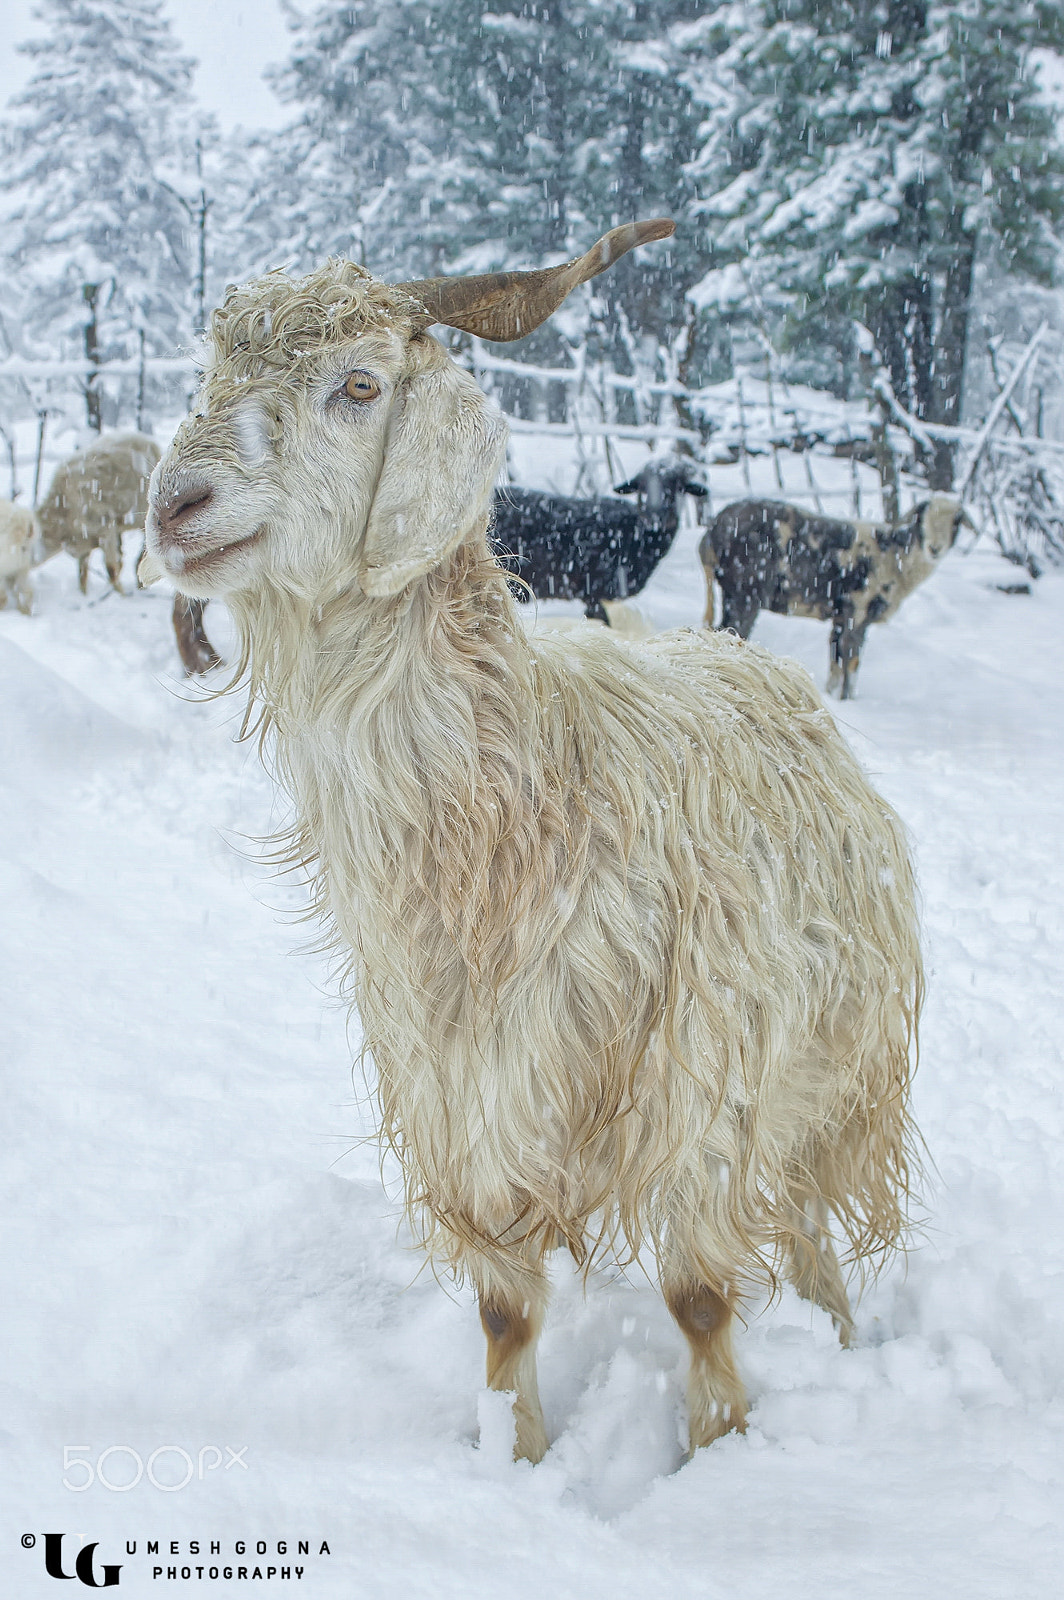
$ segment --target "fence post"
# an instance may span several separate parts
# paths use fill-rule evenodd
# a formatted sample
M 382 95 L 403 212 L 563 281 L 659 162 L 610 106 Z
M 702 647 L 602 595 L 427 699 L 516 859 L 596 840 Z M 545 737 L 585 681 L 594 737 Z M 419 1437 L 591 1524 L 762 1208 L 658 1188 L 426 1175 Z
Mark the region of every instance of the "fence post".
M 889 410 L 881 398 L 880 403 L 880 422 L 873 427 L 877 466 L 881 483 L 882 511 L 884 521 L 893 526 L 900 520 L 900 498 L 897 463 L 889 435 Z
M 785 493 L 785 487 L 780 464 L 777 434 L 777 423 L 774 398 L 771 357 L 769 349 L 766 345 L 765 356 L 766 384 L 772 457 L 776 484 L 781 493 Z
M 1049 327 L 1048 321 L 1043 321 L 1032 337 L 1012 373 L 991 407 L 979 436 L 958 497 L 962 505 L 970 491 L 980 460 L 996 424 L 1009 402 L 1013 391 L 1030 364 Z
M 0 435 L 6 446 L 9 459 L 10 483 L 10 498 L 13 502 L 20 492 L 17 481 L 17 461 L 14 441 L 14 437 L 0 424 Z
M 33 507 L 36 508 L 39 503 L 39 494 L 46 421 L 48 413 L 46 407 L 38 410 L 38 423 L 33 488 Z
M 854 520 L 861 520 L 861 494 L 859 472 L 855 449 L 855 443 L 849 421 L 846 425 L 847 438 L 851 446 L 850 455 L 852 513 Z

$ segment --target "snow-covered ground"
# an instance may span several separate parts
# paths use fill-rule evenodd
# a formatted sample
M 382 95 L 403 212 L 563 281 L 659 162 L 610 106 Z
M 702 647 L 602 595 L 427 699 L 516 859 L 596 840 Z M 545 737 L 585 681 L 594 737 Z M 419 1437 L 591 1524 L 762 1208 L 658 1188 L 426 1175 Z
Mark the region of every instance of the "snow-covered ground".
M 299 892 L 255 866 L 253 837 L 269 831 L 276 806 L 253 751 L 233 743 L 235 706 L 198 700 L 178 682 L 165 593 L 105 597 L 100 573 L 83 602 L 65 556 L 39 573 L 37 615 L 0 614 L 0 1034 L 5 1071 L 2 1594 L 32 1600 L 57 1592 L 45 1569 L 44 1534 L 64 1532 L 63 1571 L 94 1540 L 96 1569 L 122 1562 L 118 1593 L 296 1591 L 317 1597 L 509 1597 L 925 1600 L 1037 1597 L 1060 1593 L 1064 1344 L 1064 1003 L 1061 984 L 1064 889 L 1064 574 L 1050 572 L 1027 597 L 999 590 L 1022 575 L 984 549 L 956 554 L 866 646 L 859 700 L 836 709 L 854 748 L 912 829 L 924 899 L 930 984 L 916 1102 L 929 1153 L 923 1236 L 861 1301 L 855 1349 L 840 1351 L 826 1318 L 787 1291 L 739 1336 L 752 1403 L 749 1432 L 682 1461 L 683 1344 L 649 1283 L 605 1272 L 588 1293 L 563 1269 L 542 1349 L 542 1387 L 554 1448 L 539 1468 L 512 1463 L 500 1400 L 483 1394 L 482 1339 L 470 1294 L 436 1282 L 404 1241 L 371 1139 L 372 1112 L 350 1066 L 357 1043 L 298 922 Z M 693 527 L 685 529 L 640 603 L 653 625 L 699 624 L 704 602 Z M 826 625 L 763 616 L 756 637 L 826 675 Z M 207 623 L 224 649 L 225 614 L 212 606 Z

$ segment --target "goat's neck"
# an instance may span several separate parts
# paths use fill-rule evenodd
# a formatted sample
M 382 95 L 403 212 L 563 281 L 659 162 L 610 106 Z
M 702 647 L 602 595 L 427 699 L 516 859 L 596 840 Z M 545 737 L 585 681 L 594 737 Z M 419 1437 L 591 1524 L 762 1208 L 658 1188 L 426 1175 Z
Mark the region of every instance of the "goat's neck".
M 531 653 L 503 577 L 482 540 L 462 546 L 444 566 L 389 601 L 371 600 L 354 590 L 312 609 L 268 638 L 251 622 L 256 690 L 274 745 L 278 774 L 295 804 L 292 853 L 316 872 L 319 897 L 340 924 L 372 918 L 384 929 L 392 919 L 399 928 L 420 910 L 434 917 L 472 968 L 484 964 L 477 928 L 499 923 L 487 910 L 500 892 L 519 899 L 542 811 L 543 790 Z

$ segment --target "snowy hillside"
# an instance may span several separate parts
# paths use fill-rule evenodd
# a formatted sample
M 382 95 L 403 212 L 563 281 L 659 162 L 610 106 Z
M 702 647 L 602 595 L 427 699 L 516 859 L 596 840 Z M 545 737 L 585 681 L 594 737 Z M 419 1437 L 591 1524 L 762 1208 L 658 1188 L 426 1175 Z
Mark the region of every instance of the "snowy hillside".
M 398 1232 L 395 1194 L 382 1187 L 363 1087 L 350 1076 L 355 1039 L 298 924 L 299 892 L 256 867 L 252 842 L 277 816 L 254 752 L 233 743 L 235 704 L 199 702 L 178 680 L 165 593 L 105 597 L 99 573 L 85 602 L 62 555 L 38 573 L 38 615 L 0 614 L 0 957 L 5 1113 L 4 1594 L 32 1600 L 57 1593 L 44 1568 L 44 1533 L 64 1531 L 64 1571 L 95 1540 L 96 1564 L 122 1562 L 118 1594 L 298 1592 L 323 1599 L 602 1600 L 820 1600 L 991 1600 L 1059 1594 L 1064 1286 L 1064 1083 L 1061 936 L 1064 919 L 1064 573 L 1049 573 L 1028 597 L 1000 592 L 1018 573 L 983 548 L 954 554 L 890 624 L 870 631 L 857 701 L 836 709 L 857 753 L 912 829 L 924 897 L 930 986 L 915 1104 L 929 1150 L 924 1237 L 861 1301 L 855 1349 L 840 1351 L 826 1317 L 786 1291 L 737 1340 L 752 1402 L 750 1433 L 681 1460 L 682 1342 L 651 1285 L 605 1272 L 585 1294 L 564 1266 L 543 1342 L 541 1380 L 553 1448 L 540 1468 L 512 1464 L 500 1400 L 483 1394 L 483 1342 L 470 1293 L 436 1283 Z M 642 599 L 657 626 L 700 623 L 703 586 L 689 527 Z M 826 676 L 826 625 L 762 616 L 756 637 Z M 64 1487 L 64 1449 L 103 1476 L 85 1489 Z M 225 617 L 212 606 L 207 623 L 224 651 Z

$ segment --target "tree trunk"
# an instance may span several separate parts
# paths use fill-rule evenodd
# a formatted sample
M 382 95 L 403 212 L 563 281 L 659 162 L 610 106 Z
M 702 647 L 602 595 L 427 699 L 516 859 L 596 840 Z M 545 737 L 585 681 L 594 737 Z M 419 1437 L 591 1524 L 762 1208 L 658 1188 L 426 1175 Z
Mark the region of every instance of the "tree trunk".
M 901 404 L 914 415 L 921 415 L 921 388 L 929 388 L 929 349 L 921 362 L 921 349 L 924 314 L 922 287 L 914 277 L 884 287 L 869 310 L 867 317 L 868 325 L 889 375 L 892 391 Z
M 680 426 L 691 433 L 700 435 L 703 448 L 709 443 L 710 431 L 704 419 L 696 417 L 691 407 L 689 394 L 692 358 L 694 350 L 698 312 L 688 303 L 683 331 L 674 342 L 674 349 L 678 357 L 675 370 L 676 382 L 686 392 L 674 398 L 675 413 Z M 677 441 L 676 454 L 694 458 L 695 452 L 690 440 Z M 696 501 L 696 509 L 703 510 L 702 504 Z
M 203 151 L 201 138 L 196 139 L 196 168 L 201 184 L 198 204 L 195 210 L 198 252 L 197 272 L 195 289 L 196 307 L 196 335 L 202 335 L 206 330 L 207 322 L 206 305 L 207 249 L 208 215 L 211 203 L 208 198 L 203 176 Z
M 881 484 L 882 510 L 884 521 L 893 527 L 900 521 L 900 490 L 897 464 L 889 434 L 890 416 L 889 408 L 881 401 L 880 406 L 880 422 L 873 427 L 873 438 L 875 446 L 877 468 Z
M 974 235 L 964 234 L 958 231 L 957 245 L 946 274 L 933 366 L 929 421 L 954 427 L 960 423 L 968 326 L 970 313 L 976 242 Z M 949 492 L 953 486 L 957 446 L 953 440 L 936 440 L 928 482 L 932 490 Z
M 136 418 L 137 431 L 143 434 L 145 426 L 146 357 L 146 344 L 144 328 L 140 328 L 139 333 L 139 355 Z
M 566 20 L 560 0 L 552 0 L 550 7 L 539 14 L 538 25 L 544 32 L 540 66 L 532 81 L 529 102 L 531 113 L 530 129 L 546 141 L 550 153 L 540 153 L 539 184 L 543 198 L 543 211 L 538 225 L 533 225 L 534 248 L 540 253 L 564 251 L 568 245 L 569 207 L 569 130 L 573 89 L 568 75 L 559 68 L 560 51 L 558 40 L 565 40 Z
M 33 496 L 32 503 L 35 509 L 39 503 L 39 495 L 46 423 L 48 412 L 46 408 L 41 408 L 38 412 L 38 426 L 34 473 Z
M 99 434 L 102 428 L 101 399 L 98 387 L 99 350 L 97 314 L 97 304 L 101 285 L 88 283 L 83 285 L 83 297 L 89 313 L 84 330 L 84 344 L 85 356 L 91 367 L 84 384 L 88 426 Z

